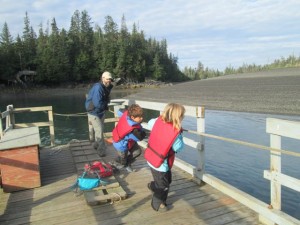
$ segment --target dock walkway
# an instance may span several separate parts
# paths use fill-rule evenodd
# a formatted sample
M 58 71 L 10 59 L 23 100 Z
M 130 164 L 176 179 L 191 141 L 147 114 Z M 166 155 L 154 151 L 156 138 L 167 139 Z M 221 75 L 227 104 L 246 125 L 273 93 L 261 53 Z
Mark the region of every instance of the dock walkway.
M 152 180 L 150 170 L 142 156 L 134 163 L 133 168 L 136 172 L 130 173 L 123 171 L 115 175 L 122 187 L 128 195 L 127 199 L 115 202 L 101 205 L 91 206 L 87 204 L 83 195 L 76 196 L 70 188 L 76 180 L 77 176 L 77 171 L 70 148 L 80 145 L 87 150 L 92 150 L 91 145 L 87 145 L 87 141 L 81 141 L 74 145 L 41 148 L 40 153 L 42 187 L 28 190 L 10 193 L 0 193 L 0 225 L 9 224 L 13 225 L 22 224 L 70 224 L 74 225 L 89 224 L 137 224 L 135 225 L 158 224 L 162 225 L 171 224 L 216 224 L 259 224 L 257 214 L 240 203 L 213 188 L 209 185 L 204 185 L 200 186 L 193 181 L 191 175 L 175 167 L 173 170 L 173 179 L 167 203 L 171 204 L 171 209 L 166 212 L 156 212 L 150 207 L 151 193 L 147 188 L 147 183 Z M 104 161 L 109 162 L 117 154 L 111 145 L 109 149 L 107 156 L 102 158 Z

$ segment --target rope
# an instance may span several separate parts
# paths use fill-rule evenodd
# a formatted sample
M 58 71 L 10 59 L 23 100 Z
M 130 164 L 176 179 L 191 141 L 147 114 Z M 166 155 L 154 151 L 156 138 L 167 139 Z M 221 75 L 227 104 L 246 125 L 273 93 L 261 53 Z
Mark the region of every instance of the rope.
M 54 114 L 52 115 L 59 116 L 74 117 L 87 116 L 87 112 L 83 112 L 81 113 L 67 114 L 52 113 Z M 107 111 L 114 114 L 114 111 L 110 110 Z M 46 113 L 48 112 L 43 111 Z
M 111 204 L 117 203 L 121 202 L 122 198 L 120 195 L 120 194 L 113 192 L 115 193 L 111 193 L 117 195 L 119 198 L 119 200 L 114 200 L 112 199 L 110 203 Z
M 272 151 L 285 154 L 288 155 L 297 156 L 295 157 L 300 157 L 300 153 L 290 151 L 281 149 L 278 149 L 270 147 L 257 144 L 247 142 L 243 141 L 235 140 L 236 139 L 227 138 L 210 134 L 206 133 L 199 132 L 190 130 L 183 129 L 183 131 L 185 131 L 189 133 L 197 134 L 198 135 L 203 136 L 220 140 L 229 142 L 238 144 L 247 146 L 256 148 L 261 150 L 265 150 Z
M 85 111 L 84 113 L 80 113 L 70 114 L 65 114 L 53 113 L 53 115 L 58 116 L 74 117 L 87 116 L 87 114 Z

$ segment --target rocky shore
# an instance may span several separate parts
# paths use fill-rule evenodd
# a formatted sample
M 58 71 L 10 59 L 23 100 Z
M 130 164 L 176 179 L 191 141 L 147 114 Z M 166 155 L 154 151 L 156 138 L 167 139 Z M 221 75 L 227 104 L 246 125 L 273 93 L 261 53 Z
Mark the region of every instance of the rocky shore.
M 203 106 L 207 109 L 233 111 L 291 115 L 300 115 L 300 68 L 287 68 L 255 73 L 240 74 L 223 76 L 221 77 L 175 84 L 157 82 L 141 84 L 121 85 L 114 88 L 112 92 L 117 92 L 131 89 L 133 92 L 125 98 L 158 102 L 175 102 L 188 105 Z M 65 87 L 49 88 L 40 88 L 24 90 L 24 89 L 1 89 L 0 94 L 0 99 L 12 94 L 17 95 L 38 95 L 46 96 L 49 95 L 83 95 L 88 92 L 91 84 L 83 85 L 70 85 Z
M 231 75 L 208 79 L 177 84 L 172 86 L 155 89 L 144 89 L 139 92 L 128 96 L 127 98 L 134 99 L 158 102 L 179 102 L 177 103 L 199 106 L 203 106 L 207 109 L 233 111 L 263 113 L 272 114 L 295 115 L 300 115 L 300 68 L 287 68 L 255 73 Z

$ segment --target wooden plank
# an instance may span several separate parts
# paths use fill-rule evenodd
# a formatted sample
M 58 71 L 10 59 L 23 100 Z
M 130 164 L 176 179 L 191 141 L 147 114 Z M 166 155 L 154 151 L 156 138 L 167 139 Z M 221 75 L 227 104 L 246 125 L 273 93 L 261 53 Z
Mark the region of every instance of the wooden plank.
M 300 138 L 300 122 L 298 121 L 291 121 L 280 119 L 271 118 L 267 118 L 266 123 L 266 132 L 268 133 L 286 137 L 297 139 L 299 140 Z
M 14 128 L 17 129 L 21 128 L 34 127 L 50 126 L 51 126 L 50 122 L 35 122 L 31 123 L 18 123 L 14 124 Z
M 280 173 L 268 170 L 265 170 L 264 173 L 264 178 L 271 180 L 281 185 L 283 185 L 292 189 L 296 191 L 300 192 L 300 180 L 293 177 L 291 177 L 287 175 Z
M 114 187 L 116 188 L 111 188 L 99 190 L 95 190 L 89 191 L 84 192 L 84 195 L 88 204 L 92 206 L 100 204 L 104 204 L 110 202 L 120 201 L 125 199 L 127 196 L 126 192 L 124 191 L 122 187 Z
M 222 221 L 228 221 L 228 224 L 260 224 L 257 219 L 257 215 L 226 195 L 213 188 L 209 185 L 199 186 L 192 181 L 192 176 L 176 167 L 173 168 L 173 180 L 167 201 L 171 204 L 171 210 L 161 213 L 152 210 L 151 205 L 151 193 L 147 188 L 147 182 L 152 180 L 151 171 L 142 156 L 132 165 L 136 172 L 130 173 L 123 171 L 114 176 L 117 182 L 110 182 L 109 185 L 119 182 L 120 186 L 130 197 L 125 198 L 119 202 L 117 198 L 115 204 L 101 204 L 91 205 L 87 204 L 84 194 L 77 196 L 68 188 L 74 183 L 77 177 L 75 167 L 73 163 L 71 150 L 64 150 L 58 151 L 54 154 L 50 154 L 53 150 L 48 150 L 41 150 L 41 167 L 44 172 L 42 182 L 48 181 L 42 187 L 35 189 L 18 192 L 7 195 L 0 192 L 0 224 L 8 224 L 12 225 L 23 224 L 37 225 L 42 224 L 52 225 L 57 224 L 70 224 L 75 225 L 88 224 L 92 225 L 119 224 L 143 225 L 150 224 L 168 225 L 175 224 L 203 224 L 210 225 Z M 66 174 L 63 173 L 66 168 L 72 168 L 75 172 Z M 113 149 L 109 149 L 108 154 L 111 158 L 115 152 Z M 107 160 L 110 157 L 104 157 L 103 160 Z M 50 171 L 54 171 L 49 178 Z M 99 190 L 104 195 L 103 190 Z M 109 200 L 114 198 L 109 196 Z M 242 213 L 238 213 L 241 209 Z
M 163 111 L 167 103 L 156 102 L 144 101 L 128 99 L 122 99 L 125 102 L 121 103 L 124 105 L 128 105 L 129 103 L 132 104 L 134 103 L 139 105 L 143 108 L 146 108 L 152 110 L 159 111 Z M 184 106 L 186 110 L 185 115 L 188 116 L 193 116 L 193 117 L 202 115 L 204 112 L 204 107 L 185 105 Z M 121 99 L 115 99 L 111 101 L 121 102 L 120 101 Z
M 101 190 L 106 189 L 119 187 L 120 185 L 116 178 L 114 176 L 110 176 L 110 177 L 101 178 L 102 181 L 103 179 L 104 183 L 102 185 L 96 188 L 93 189 L 95 190 Z
M 47 111 L 52 110 L 52 106 L 44 106 L 40 107 L 32 107 L 18 108 L 14 108 L 13 110 L 14 114 L 16 112 L 30 112 L 43 111 Z

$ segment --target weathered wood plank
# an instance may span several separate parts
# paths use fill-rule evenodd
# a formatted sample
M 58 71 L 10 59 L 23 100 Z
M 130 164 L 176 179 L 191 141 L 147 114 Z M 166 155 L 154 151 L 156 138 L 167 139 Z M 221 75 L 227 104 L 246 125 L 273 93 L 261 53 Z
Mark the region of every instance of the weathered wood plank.
M 126 170 L 121 170 L 119 174 L 115 174 L 114 178 L 104 178 L 109 180 L 109 185 L 113 185 L 117 184 L 121 185 L 126 193 L 129 194 L 127 198 L 113 204 L 108 204 L 91 206 L 87 204 L 84 195 L 76 196 L 69 187 L 75 182 L 78 175 L 74 162 L 72 160 L 72 153 L 68 149 L 62 150 L 47 150 L 41 150 L 41 161 L 42 187 L 34 189 L 8 194 L 0 193 L 0 224 L 11 224 L 15 225 L 20 224 L 68 224 L 72 225 L 91 224 L 133 224 L 137 225 L 156 224 L 162 225 L 171 224 L 223 224 L 223 220 L 230 224 L 258 224 L 257 215 L 250 210 L 231 198 L 208 185 L 200 186 L 193 182 L 192 178 L 189 174 L 174 167 L 173 172 L 173 178 L 167 202 L 171 205 L 171 210 L 164 213 L 153 211 L 150 205 L 151 201 L 151 193 L 147 188 L 147 183 L 153 179 L 149 168 L 141 156 L 132 166 L 137 171 L 133 173 L 127 173 Z M 104 161 L 113 158 L 116 153 L 113 147 L 109 147 L 109 156 L 104 158 Z M 107 190 L 111 189 L 106 186 Z
M 99 204 L 104 204 L 110 202 L 118 202 L 127 198 L 127 194 L 120 185 L 119 187 L 111 187 L 104 189 L 100 190 L 96 190 L 88 191 L 84 192 L 84 195 L 88 204 L 92 206 Z

